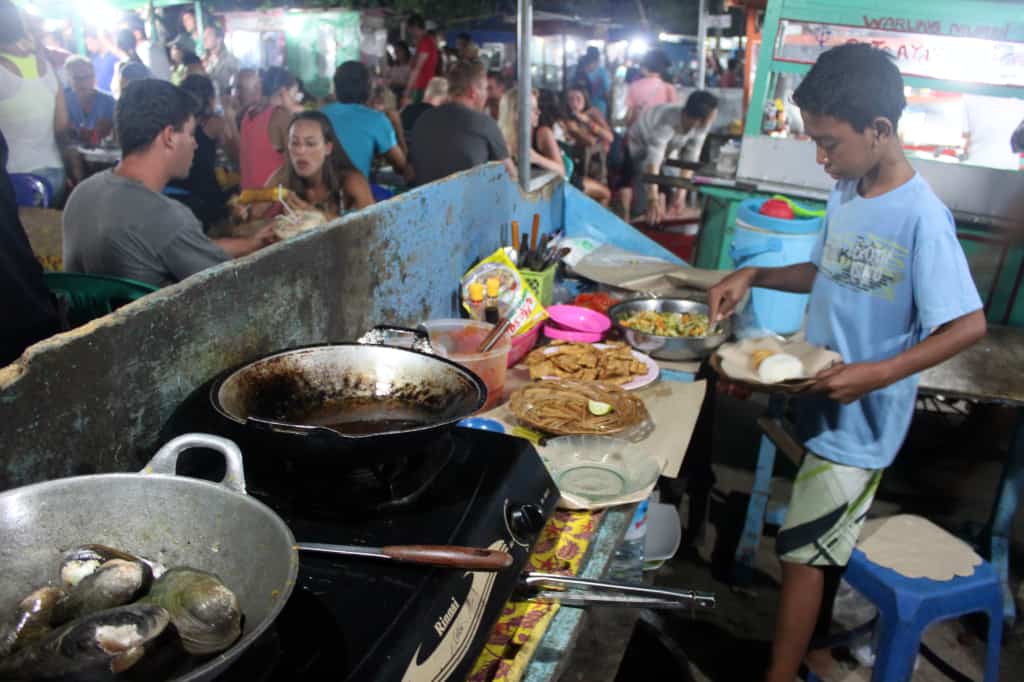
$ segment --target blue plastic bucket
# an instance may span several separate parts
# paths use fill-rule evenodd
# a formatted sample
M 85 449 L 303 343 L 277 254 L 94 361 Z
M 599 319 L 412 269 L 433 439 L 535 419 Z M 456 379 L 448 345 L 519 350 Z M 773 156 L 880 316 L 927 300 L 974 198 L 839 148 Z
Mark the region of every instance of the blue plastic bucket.
M 730 254 L 736 268 L 751 266 L 766 267 L 779 267 L 808 261 L 822 226 L 821 217 L 782 219 L 762 215 L 758 212 L 766 199 L 749 199 L 742 202 L 738 211 Z M 751 326 L 781 334 L 792 334 L 801 329 L 809 296 L 759 288 L 754 288 L 751 293 L 750 311 L 753 318 Z

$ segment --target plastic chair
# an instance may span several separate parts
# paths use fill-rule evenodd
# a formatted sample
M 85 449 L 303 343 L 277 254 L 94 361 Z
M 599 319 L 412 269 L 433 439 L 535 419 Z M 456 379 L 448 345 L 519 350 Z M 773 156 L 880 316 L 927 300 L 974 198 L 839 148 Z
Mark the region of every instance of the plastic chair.
M 59 298 L 65 299 L 68 304 L 68 320 L 73 328 L 114 311 L 119 307 L 157 290 L 154 286 L 133 280 L 106 276 L 77 273 L 55 272 L 46 272 L 43 277 L 49 289 Z
M 13 173 L 9 175 L 15 192 L 17 206 L 49 208 L 53 201 L 53 190 L 49 182 L 46 178 L 37 175 L 25 173 Z
M 385 201 L 395 196 L 394 192 L 382 186 L 375 183 L 370 184 L 372 194 L 375 202 L 380 202 Z
M 903 682 L 910 679 L 919 649 L 923 632 L 932 623 L 982 611 L 988 615 L 988 635 L 984 682 L 997 682 L 1002 630 L 1002 588 L 1000 579 L 993 566 L 984 560 L 969 577 L 955 577 L 948 581 L 936 581 L 925 578 L 909 578 L 872 562 L 857 548 L 853 553 L 844 577 L 847 582 L 876 606 L 880 612 L 876 633 L 877 652 L 872 677 L 872 682 Z M 906 551 L 915 552 L 914 541 L 910 538 Z M 807 679 L 812 682 L 820 679 L 812 674 Z

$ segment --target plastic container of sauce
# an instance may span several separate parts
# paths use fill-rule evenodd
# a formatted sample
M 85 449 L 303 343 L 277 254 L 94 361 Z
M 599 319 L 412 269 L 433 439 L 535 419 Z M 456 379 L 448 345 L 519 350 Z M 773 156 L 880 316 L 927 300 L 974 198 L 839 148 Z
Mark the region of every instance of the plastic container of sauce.
M 488 391 L 488 398 L 481 411 L 491 410 L 502 400 L 507 371 L 507 364 L 511 347 L 509 335 L 505 334 L 491 350 L 485 353 L 475 351 L 494 326 L 485 322 L 461 319 L 441 319 L 424 322 L 423 326 L 427 329 L 431 343 L 440 354 L 472 371 L 484 381 Z

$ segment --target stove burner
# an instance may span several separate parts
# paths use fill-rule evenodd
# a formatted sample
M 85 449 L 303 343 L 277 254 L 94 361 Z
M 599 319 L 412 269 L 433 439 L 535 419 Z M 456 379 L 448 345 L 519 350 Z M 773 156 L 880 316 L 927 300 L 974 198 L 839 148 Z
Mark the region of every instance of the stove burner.
M 297 512 L 323 517 L 358 515 L 395 509 L 416 503 L 431 486 L 450 461 L 454 451 L 454 442 L 450 434 L 445 435 L 427 443 L 423 450 L 403 457 L 386 458 L 380 463 L 353 467 L 348 465 L 304 471 L 283 461 L 279 463 L 288 471 L 277 471 L 276 475 L 252 477 L 249 492 L 280 512 L 287 516 Z M 283 481 L 283 485 L 276 485 L 275 481 Z

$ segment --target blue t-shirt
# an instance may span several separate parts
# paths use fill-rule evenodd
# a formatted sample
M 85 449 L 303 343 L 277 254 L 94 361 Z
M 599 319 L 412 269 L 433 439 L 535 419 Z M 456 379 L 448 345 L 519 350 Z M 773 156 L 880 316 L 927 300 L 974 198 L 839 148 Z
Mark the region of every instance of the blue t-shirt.
M 923 340 L 935 328 L 983 307 L 955 232 L 953 217 L 925 181 L 917 173 L 909 182 L 881 196 L 866 199 L 857 194 L 857 181 L 839 180 L 829 197 L 825 226 L 810 259 L 819 269 L 810 295 L 806 334 L 809 342 L 837 351 L 846 363 L 881 361 L 897 355 Z M 808 449 L 825 458 L 841 464 L 869 469 L 887 468 L 900 449 L 913 415 L 918 379 L 915 375 L 873 392 L 846 406 L 821 396 L 805 400 L 800 420 L 800 433 Z
M 590 98 L 592 106 L 600 110 L 604 116 L 608 117 L 608 104 L 607 100 L 608 94 L 611 88 L 611 79 L 606 69 L 601 65 L 587 76 L 590 86 L 591 94 Z
M 385 153 L 397 144 L 397 138 L 392 124 L 384 113 L 359 104 L 343 103 L 332 103 L 323 107 L 322 111 L 330 120 L 337 136 L 354 166 L 369 180 L 372 162 L 375 157 Z
M 65 97 L 70 121 L 75 128 L 81 128 L 94 129 L 99 121 L 105 119 L 113 121 L 115 108 L 115 100 L 110 95 L 97 91 L 94 95 L 91 109 L 88 113 L 84 112 L 75 91 L 70 88 L 65 88 Z
M 110 92 L 117 62 L 117 56 L 110 52 L 102 54 L 92 54 L 91 59 L 94 68 L 95 76 L 96 89 L 105 92 Z

